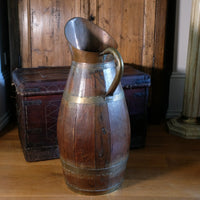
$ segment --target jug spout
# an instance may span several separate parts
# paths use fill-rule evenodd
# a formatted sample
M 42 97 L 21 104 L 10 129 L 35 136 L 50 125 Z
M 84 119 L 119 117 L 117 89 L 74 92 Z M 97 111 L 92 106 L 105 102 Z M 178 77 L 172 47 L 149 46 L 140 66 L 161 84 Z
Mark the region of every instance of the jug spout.
M 65 35 L 69 45 L 72 56 L 72 60 L 79 62 L 95 63 L 99 61 L 99 54 L 107 48 L 110 47 L 117 49 L 117 44 L 115 40 L 104 30 L 98 26 L 86 19 L 80 17 L 76 17 L 71 19 L 66 23 L 65 28 Z

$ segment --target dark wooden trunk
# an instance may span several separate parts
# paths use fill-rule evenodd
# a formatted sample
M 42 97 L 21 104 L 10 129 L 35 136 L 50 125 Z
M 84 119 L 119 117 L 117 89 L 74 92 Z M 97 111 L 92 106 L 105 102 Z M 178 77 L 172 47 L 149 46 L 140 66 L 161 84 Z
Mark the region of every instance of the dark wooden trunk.
M 65 84 L 68 76 L 69 68 L 63 67 L 41 67 L 39 68 L 22 68 L 18 69 L 13 72 L 13 82 L 15 83 L 17 94 L 17 105 L 18 119 L 19 135 L 26 160 L 31 161 L 44 160 L 49 159 L 58 158 L 59 154 L 56 135 L 56 126 L 58 111 Z M 150 76 L 140 71 L 136 70 L 130 65 L 125 65 L 124 75 L 121 81 L 124 90 L 131 123 L 131 148 L 139 148 L 145 146 L 147 105 L 148 99 L 148 92 L 150 84 Z
M 22 68 L 18 69 L 13 72 L 13 80 L 15 84 L 16 88 L 17 96 L 17 111 L 18 119 L 19 135 L 22 146 L 24 153 L 25 159 L 28 161 L 34 161 L 51 159 L 59 157 L 59 152 L 57 142 L 56 127 L 57 119 L 60 103 L 68 74 L 70 68 L 57 67 L 55 68 L 45 67 L 43 68 L 38 68 L 30 69 Z

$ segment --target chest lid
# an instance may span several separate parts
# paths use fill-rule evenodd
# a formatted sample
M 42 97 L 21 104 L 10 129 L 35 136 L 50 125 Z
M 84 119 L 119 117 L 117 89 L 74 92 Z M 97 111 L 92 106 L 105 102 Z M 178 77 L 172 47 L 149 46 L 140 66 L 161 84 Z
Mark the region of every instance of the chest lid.
M 136 69 L 135 69 L 133 65 L 125 64 L 124 68 L 124 72 L 123 77 L 121 81 L 123 88 L 129 88 L 146 87 L 150 87 L 151 83 L 151 79 L 150 75 Z
M 13 71 L 12 75 L 13 81 L 15 85 L 17 93 L 23 96 L 43 95 L 52 94 L 61 94 L 63 93 L 67 78 L 69 73 L 70 67 L 40 67 L 36 68 L 17 68 L 17 69 Z M 123 88 L 149 87 L 151 84 L 151 80 L 150 75 L 135 69 L 133 65 L 129 65 L 125 64 L 124 74 L 121 81 Z
M 13 71 L 12 75 L 13 81 L 15 85 L 17 93 L 23 96 L 41 95 L 54 94 L 59 94 L 63 93 L 63 92 L 69 72 L 70 68 L 68 67 L 40 67 L 36 68 L 19 68 Z

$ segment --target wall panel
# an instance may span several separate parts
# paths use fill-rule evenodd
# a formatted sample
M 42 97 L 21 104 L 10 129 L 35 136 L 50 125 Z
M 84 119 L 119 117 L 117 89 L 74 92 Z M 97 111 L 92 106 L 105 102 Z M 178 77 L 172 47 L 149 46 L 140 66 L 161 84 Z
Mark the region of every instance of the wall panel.
M 19 7 L 20 32 L 21 40 L 21 46 L 22 66 L 25 67 L 50 66 L 61 66 L 70 65 L 71 61 L 71 57 L 64 34 L 64 25 L 71 17 L 80 16 L 89 19 L 93 19 L 94 22 L 107 31 L 114 37 L 118 44 L 118 48 L 123 58 L 125 63 L 128 63 L 149 68 L 156 67 L 162 68 L 163 66 L 164 45 L 166 10 L 166 1 L 154 0 L 78 0 L 70 1 L 72 0 L 19 0 Z M 154 61 L 156 55 L 156 64 L 154 67 Z

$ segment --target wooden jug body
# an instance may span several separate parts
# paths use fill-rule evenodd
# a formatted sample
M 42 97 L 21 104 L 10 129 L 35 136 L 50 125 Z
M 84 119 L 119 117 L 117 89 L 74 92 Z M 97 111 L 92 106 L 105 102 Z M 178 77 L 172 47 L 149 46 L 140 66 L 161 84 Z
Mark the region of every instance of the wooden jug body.
M 77 49 L 76 54 L 73 59 L 67 82 L 63 95 L 60 107 L 57 124 L 57 132 L 60 154 L 60 158 L 62 163 L 65 180 L 68 186 L 74 190 L 82 193 L 99 194 L 110 192 L 118 188 L 122 182 L 128 157 L 130 141 L 130 125 L 128 112 L 123 90 L 119 81 L 121 73 L 115 64 L 115 52 L 111 49 L 104 55 L 94 52 L 84 52 L 87 56 L 79 58 L 84 53 Z M 91 60 L 92 56 L 96 60 Z

